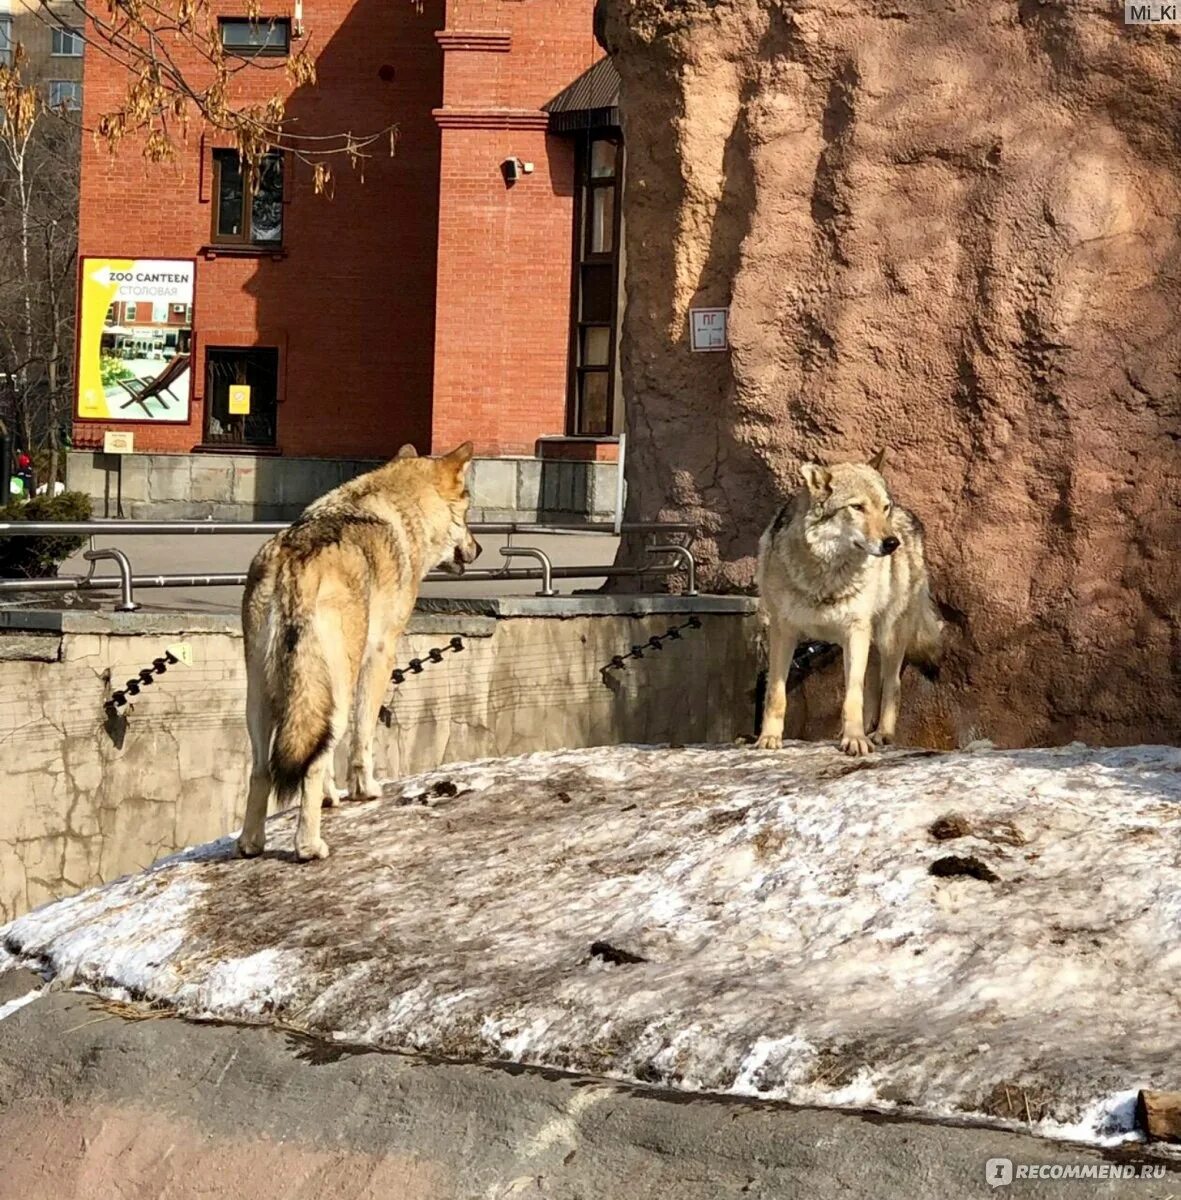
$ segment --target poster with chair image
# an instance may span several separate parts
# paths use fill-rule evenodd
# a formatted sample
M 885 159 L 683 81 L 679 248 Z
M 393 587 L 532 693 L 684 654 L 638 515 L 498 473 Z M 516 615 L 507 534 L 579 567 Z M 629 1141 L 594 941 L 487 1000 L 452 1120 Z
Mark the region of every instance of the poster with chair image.
M 81 261 L 77 416 L 84 420 L 172 423 L 188 423 L 190 415 L 193 299 L 196 267 L 194 260 L 86 258 Z

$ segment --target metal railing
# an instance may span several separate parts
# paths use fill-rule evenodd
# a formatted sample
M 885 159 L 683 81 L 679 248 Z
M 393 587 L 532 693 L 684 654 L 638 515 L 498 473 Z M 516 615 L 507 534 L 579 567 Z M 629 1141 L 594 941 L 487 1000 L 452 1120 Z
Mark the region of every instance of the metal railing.
M 82 553 L 90 567 L 86 576 L 61 576 L 49 579 L 0 579 L 0 596 L 8 593 L 121 591 L 117 611 L 133 611 L 139 607 L 133 595 L 138 588 L 242 587 L 246 581 L 246 573 L 233 573 L 136 575 L 127 552 L 114 547 L 94 547 L 93 540 L 96 536 L 237 534 L 270 535 L 286 529 L 291 522 L 129 521 L 103 519 L 83 522 L 0 522 L 0 537 L 65 536 L 90 537 L 90 547 Z M 645 548 L 651 556 L 668 556 L 672 561 L 636 566 L 594 565 L 554 565 L 549 555 L 538 547 L 512 545 L 512 536 L 580 532 L 610 535 L 621 533 L 680 535 L 693 533 L 692 524 L 665 522 L 578 523 L 547 525 L 532 523 L 493 522 L 470 524 L 473 534 L 506 535 L 510 543 L 499 550 L 505 561 L 501 568 L 468 568 L 461 577 L 433 571 L 426 576 L 426 582 L 456 583 L 541 581 L 537 596 L 555 596 L 554 579 L 665 577 L 681 569 L 687 576 L 686 595 L 696 595 L 696 561 L 688 547 L 665 541 Z M 116 576 L 94 576 L 94 564 L 99 561 L 114 561 L 120 573 Z M 514 569 L 509 566 L 511 558 L 530 557 L 539 564 L 537 568 Z

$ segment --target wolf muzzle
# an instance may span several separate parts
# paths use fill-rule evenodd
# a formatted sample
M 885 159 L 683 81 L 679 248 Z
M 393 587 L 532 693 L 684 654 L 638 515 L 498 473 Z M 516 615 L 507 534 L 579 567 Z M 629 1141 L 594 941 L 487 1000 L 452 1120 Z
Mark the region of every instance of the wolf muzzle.
M 887 557 L 893 554 L 901 544 L 898 538 L 890 536 L 876 542 L 868 541 L 863 544 L 866 552 L 873 556 L 880 557 Z
M 455 546 L 451 557 L 442 561 L 436 569 L 451 576 L 461 576 L 464 572 L 466 566 L 476 561 L 482 552 L 482 546 L 473 538 L 469 538 L 470 546 Z

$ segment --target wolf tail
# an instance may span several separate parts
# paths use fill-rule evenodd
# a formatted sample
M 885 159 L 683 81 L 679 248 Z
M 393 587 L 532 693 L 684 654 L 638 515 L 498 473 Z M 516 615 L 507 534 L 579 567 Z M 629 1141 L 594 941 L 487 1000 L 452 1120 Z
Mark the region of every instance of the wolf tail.
M 933 682 L 939 678 L 943 646 L 943 624 L 928 589 L 924 586 L 921 594 L 917 599 L 918 618 L 905 657 L 906 663 L 915 666 L 924 677 Z
M 330 671 L 313 617 L 314 607 L 301 595 L 298 582 L 288 579 L 279 581 L 271 606 L 266 678 L 267 697 L 274 715 L 275 732 L 270 755 L 270 772 L 279 803 L 289 803 L 294 794 L 298 793 L 312 764 L 333 744 L 333 697 Z

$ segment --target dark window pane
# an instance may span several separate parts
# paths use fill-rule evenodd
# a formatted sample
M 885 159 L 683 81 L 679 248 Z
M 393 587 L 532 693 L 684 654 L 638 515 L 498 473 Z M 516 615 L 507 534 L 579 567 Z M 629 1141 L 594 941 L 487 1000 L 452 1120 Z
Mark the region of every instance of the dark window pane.
M 251 236 L 254 242 L 282 242 L 282 157 L 276 153 L 266 156 L 259 165 L 257 181 L 258 187 L 252 199 Z
M 588 254 L 611 253 L 614 243 L 614 212 L 615 190 L 612 186 L 589 189 L 590 215 L 588 230 Z
M 579 409 L 579 433 L 586 435 L 604 433 L 608 427 L 607 413 L 609 376 L 607 371 L 586 371 L 581 376 L 581 393 Z
M 595 322 L 610 323 L 613 317 L 613 298 L 612 294 L 613 268 L 609 262 L 599 264 L 586 264 L 582 266 L 582 286 L 580 319 L 585 322 Z
M 276 348 L 210 348 L 207 353 L 207 440 L 211 443 L 256 446 L 272 446 L 276 444 L 276 429 L 279 357 Z M 246 413 L 230 411 L 230 389 L 232 385 L 246 385 L 250 388 Z
M 580 366 L 607 366 L 609 362 L 610 336 L 610 328 L 605 326 L 585 327 L 582 332 L 582 353 Z
M 235 53 L 250 55 L 284 55 L 288 52 L 289 40 L 289 22 L 285 19 L 261 18 L 257 21 L 241 19 L 222 19 L 219 24 L 222 47 Z
M 594 178 L 610 178 L 615 176 L 617 148 L 616 143 L 603 139 L 597 139 L 591 142 L 590 161 L 590 175 Z
M 244 237 L 243 222 L 243 205 L 244 181 L 239 156 L 235 151 L 217 152 L 218 174 L 218 186 L 216 235 L 223 237 Z

